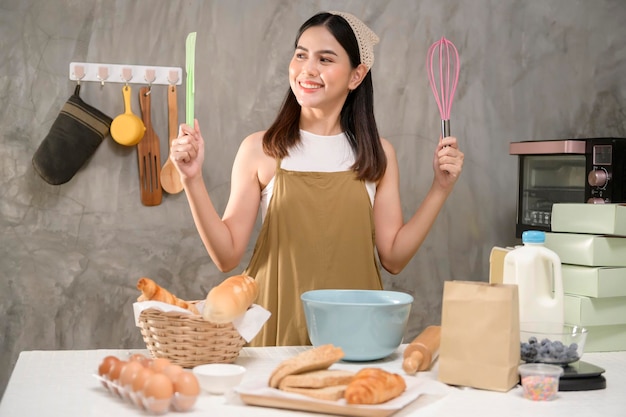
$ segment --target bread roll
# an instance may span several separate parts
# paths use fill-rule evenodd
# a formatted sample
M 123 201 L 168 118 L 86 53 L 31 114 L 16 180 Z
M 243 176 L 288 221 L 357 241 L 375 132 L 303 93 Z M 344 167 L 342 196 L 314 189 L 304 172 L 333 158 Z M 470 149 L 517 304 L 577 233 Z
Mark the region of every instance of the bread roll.
M 258 294 L 258 288 L 255 279 L 249 276 L 241 275 L 236 275 L 228 278 L 218 285 L 212 288 L 207 295 L 202 314 L 205 320 L 214 323 L 228 323 L 245 313 L 255 300 Z
M 355 373 L 349 370 L 333 369 L 324 369 L 286 376 L 279 382 L 279 389 L 288 390 L 288 388 L 320 388 L 339 385 L 347 385 L 352 379 Z
M 283 391 L 290 392 L 301 394 L 310 397 L 323 400 L 334 401 L 341 399 L 344 395 L 346 389 L 346 385 L 335 385 L 326 387 L 316 388 L 285 387 Z
M 294 375 L 317 370 L 321 370 L 329 368 L 332 364 L 343 358 L 344 352 L 340 347 L 336 347 L 331 344 L 326 344 L 309 349 L 281 362 L 271 373 L 268 385 L 273 388 L 278 388 L 282 380 L 289 375 Z
M 179 307 L 187 309 L 191 311 L 195 314 L 200 314 L 194 304 L 188 302 L 178 298 L 167 290 L 157 284 L 149 278 L 143 277 L 138 280 L 137 287 L 142 293 L 138 298 L 137 301 L 159 301 L 178 306 Z
M 357 372 L 353 379 L 348 385 L 345 392 L 345 398 L 348 404 L 379 404 L 390 400 L 402 394 L 406 388 L 406 384 L 403 377 L 397 374 L 391 373 L 379 368 L 364 368 Z

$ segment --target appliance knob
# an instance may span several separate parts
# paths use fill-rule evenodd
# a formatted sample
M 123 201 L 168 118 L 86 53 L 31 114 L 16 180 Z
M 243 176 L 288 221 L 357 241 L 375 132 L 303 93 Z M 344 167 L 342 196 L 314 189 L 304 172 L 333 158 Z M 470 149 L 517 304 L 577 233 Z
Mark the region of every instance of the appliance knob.
M 601 198 L 595 197 L 591 197 L 593 198 L 589 198 L 587 201 L 588 204 L 604 204 L 605 202 L 605 200 Z
M 606 185 L 609 179 L 607 171 L 603 169 L 594 169 L 589 172 L 588 177 L 588 182 L 590 186 L 595 187 L 602 187 Z

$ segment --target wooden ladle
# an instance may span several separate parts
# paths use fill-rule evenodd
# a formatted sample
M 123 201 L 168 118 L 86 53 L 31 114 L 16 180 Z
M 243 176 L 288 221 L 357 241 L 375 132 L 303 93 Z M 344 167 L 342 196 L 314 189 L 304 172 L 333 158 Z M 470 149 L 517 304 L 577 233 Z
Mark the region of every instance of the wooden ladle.
M 163 190 L 170 194 L 177 194 L 183 190 L 183 186 L 178 171 L 168 156 L 168 157 L 161 170 L 160 175 L 160 180 Z M 168 116 L 169 138 L 169 150 L 171 147 L 173 139 L 177 137 L 178 131 L 178 122 L 177 103 L 176 86 L 171 84 L 168 88 Z
M 122 90 L 125 106 L 125 112 L 119 115 L 114 118 L 110 127 L 110 132 L 113 139 L 121 145 L 129 146 L 133 146 L 139 143 L 144 136 L 146 128 L 141 118 L 132 113 L 131 102 L 131 86 L 125 85 Z

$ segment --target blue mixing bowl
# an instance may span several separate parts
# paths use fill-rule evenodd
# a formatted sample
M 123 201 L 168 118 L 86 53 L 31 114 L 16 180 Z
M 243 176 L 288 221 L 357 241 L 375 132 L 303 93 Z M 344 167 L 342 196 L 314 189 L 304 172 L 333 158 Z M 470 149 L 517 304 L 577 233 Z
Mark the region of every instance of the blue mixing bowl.
M 313 346 L 332 344 L 343 349 L 345 355 L 343 359 L 349 361 L 370 361 L 384 358 L 394 352 L 402 342 L 413 300 L 411 295 L 400 292 L 381 290 L 352 290 L 326 289 L 305 292 L 301 296 L 306 319 L 308 334 Z

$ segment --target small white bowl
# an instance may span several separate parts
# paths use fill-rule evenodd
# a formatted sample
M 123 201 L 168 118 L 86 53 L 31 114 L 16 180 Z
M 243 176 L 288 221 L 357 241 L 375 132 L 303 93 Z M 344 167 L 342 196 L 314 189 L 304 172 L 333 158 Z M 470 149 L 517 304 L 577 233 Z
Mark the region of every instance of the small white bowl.
M 212 394 L 224 394 L 239 384 L 244 376 L 246 369 L 241 366 L 233 364 L 216 364 L 209 364 L 199 365 L 193 368 L 193 372 L 196 376 L 202 389 Z

